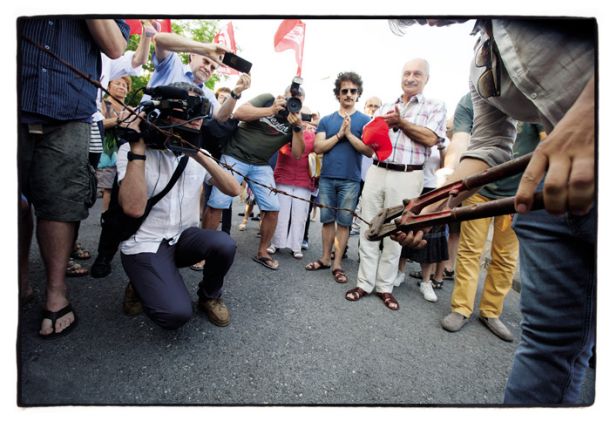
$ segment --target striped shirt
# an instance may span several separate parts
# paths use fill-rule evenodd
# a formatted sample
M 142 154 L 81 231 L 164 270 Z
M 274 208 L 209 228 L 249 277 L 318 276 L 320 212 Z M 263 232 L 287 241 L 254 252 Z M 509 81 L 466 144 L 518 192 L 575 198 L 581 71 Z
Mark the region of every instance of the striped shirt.
M 89 121 L 96 108 L 96 97 L 97 89 L 93 84 L 82 78 L 56 59 L 25 40 L 19 39 L 21 71 L 20 76 L 22 123 L 46 122 L 50 120 L 69 121 Z M 18 22 L 18 33 L 30 39 L 68 62 L 95 80 L 99 79 L 101 68 L 100 50 L 89 31 L 85 19 L 49 17 L 45 18 L 20 18 Z M 129 35 L 129 26 L 122 20 L 116 20 L 126 40 Z
M 444 102 L 426 98 L 421 94 L 410 98 L 409 102 L 405 104 L 401 96 L 396 102 L 385 104 L 378 110 L 375 116 L 384 114 L 394 109 L 395 105 L 398 105 L 401 117 L 413 124 L 430 129 L 440 138 L 444 139 L 446 136 L 446 108 Z M 409 138 L 402 130 L 389 129 L 389 136 L 393 146 L 392 154 L 383 162 L 402 165 L 423 165 L 430 154 L 430 148 Z

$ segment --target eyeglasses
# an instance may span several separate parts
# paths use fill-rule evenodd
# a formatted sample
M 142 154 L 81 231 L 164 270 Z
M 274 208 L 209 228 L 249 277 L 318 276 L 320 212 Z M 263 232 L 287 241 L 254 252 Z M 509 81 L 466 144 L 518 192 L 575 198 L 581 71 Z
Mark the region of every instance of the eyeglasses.
M 489 38 L 480 45 L 475 55 L 475 67 L 485 67 L 486 69 L 479 78 L 477 84 L 479 94 L 485 99 L 491 97 L 495 97 L 500 96 L 501 92 L 500 87 L 500 73 L 498 67 L 498 61 L 493 42 L 493 38 Z
M 358 89 L 356 88 L 349 89 L 345 88 L 343 89 L 341 89 L 340 92 L 343 95 L 347 95 L 348 92 L 354 95 L 358 93 Z

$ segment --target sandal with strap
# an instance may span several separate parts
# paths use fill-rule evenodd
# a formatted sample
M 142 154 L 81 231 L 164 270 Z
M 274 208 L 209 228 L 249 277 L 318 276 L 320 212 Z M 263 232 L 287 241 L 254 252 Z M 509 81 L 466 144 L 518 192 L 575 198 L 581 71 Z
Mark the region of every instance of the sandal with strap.
M 376 295 L 382 299 L 384 303 L 385 306 L 391 310 L 395 310 L 394 311 L 399 309 L 399 304 L 393 295 L 390 293 L 384 292 L 386 293 L 377 292 Z
M 332 270 L 332 274 L 336 282 L 342 284 L 347 283 L 348 281 L 346 274 L 342 268 L 337 268 Z
M 88 269 L 83 267 L 78 263 L 76 263 L 71 257 L 67 263 L 65 276 L 68 277 L 81 277 L 86 276 L 90 273 Z
M 443 287 L 443 281 L 437 281 L 431 278 L 431 281 L 433 289 L 442 289 Z
M 311 271 L 315 271 L 324 269 L 328 269 L 332 266 L 331 265 L 327 265 L 322 262 L 321 260 L 319 260 L 312 262 L 308 263 L 305 267 L 306 270 Z
M 71 332 L 76 326 L 78 320 L 75 312 L 70 304 L 69 304 L 56 312 L 52 312 L 43 308 L 42 315 L 43 320 L 48 318 L 51 322 L 52 329 L 52 333 L 48 334 L 40 334 L 39 332 L 39 337 L 46 339 L 54 339 L 59 337 L 64 336 Z M 56 332 L 56 321 L 70 312 L 72 312 L 74 316 L 74 319 L 70 325 L 60 332 Z
M 88 250 L 84 249 L 80 243 L 76 243 L 72 252 L 70 256 L 71 258 L 81 260 L 87 260 L 91 258 L 91 254 Z
M 348 301 L 357 301 L 369 294 L 368 293 L 359 287 L 358 287 L 351 289 L 346 292 L 345 297 Z

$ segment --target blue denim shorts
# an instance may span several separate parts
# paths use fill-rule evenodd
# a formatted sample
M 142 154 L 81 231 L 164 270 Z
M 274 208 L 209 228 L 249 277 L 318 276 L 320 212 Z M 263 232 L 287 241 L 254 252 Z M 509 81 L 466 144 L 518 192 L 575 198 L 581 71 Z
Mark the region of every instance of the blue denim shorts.
M 272 168 L 268 165 L 256 165 L 248 164 L 233 157 L 228 155 L 221 156 L 221 162 L 225 163 L 241 174 L 234 173 L 233 175 L 240 185 L 243 180 L 243 175 L 252 180 L 272 188 L 276 187 Z M 279 211 L 279 201 L 277 195 L 267 188 L 258 184 L 247 182 L 253 193 L 260 210 L 263 211 Z M 232 203 L 233 197 L 224 194 L 218 188 L 214 187 L 210 196 L 207 206 L 217 209 L 228 209 Z
M 319 203 L 328 206 L 335 208 L 341 208 L 353 210 L 356 208 L 360 190 L 360 182 L 350 180 L 321 177 L 319 183 L 319 193 L 318 197 Z M 320 213 L 320 221 L 322 224 L 331 223 L 336 221 L 338 225 L 349 227 L 352 223 L 353 214 L 346 211 L 336 211 L 335 209 L 321 208 Z

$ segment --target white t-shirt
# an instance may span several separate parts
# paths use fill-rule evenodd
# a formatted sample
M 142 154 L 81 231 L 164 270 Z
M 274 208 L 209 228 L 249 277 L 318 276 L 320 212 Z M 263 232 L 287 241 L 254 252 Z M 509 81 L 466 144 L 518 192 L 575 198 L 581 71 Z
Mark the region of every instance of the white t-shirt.
M 191 227 L 198 226 L 200 215 L 200 192 L 204 182 L 210 184 L 212 178 L 205 168 L 190 157 L 183 173 L 172 188 L 151 210 L 149 214 L 137 232 L 131 237 L 121 243 L 120 249 L 122 253 L 129 255 L 147 252 L 155 253 L 163 239 L 170 239 L 170 245 L 175 244 L 184 230 Z M 164 189 L 178 165 L 181 157 L 168 150 L 146 149 L 145 174 L 147 189 L 147 196 L 150 198 Z M 119 148 L 117 161 L 118 181 L 124 178 L 127 166 L 127 154 L 130 147 L 128 142 Z

